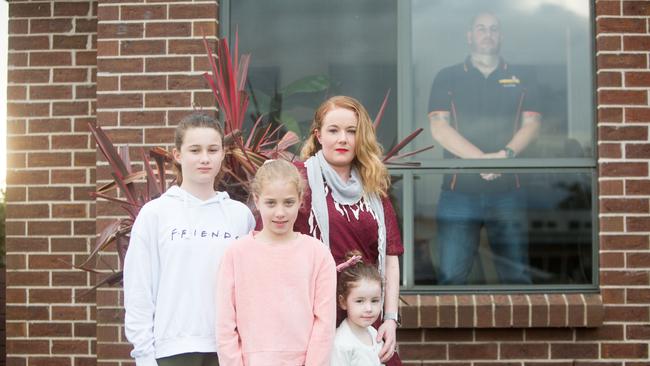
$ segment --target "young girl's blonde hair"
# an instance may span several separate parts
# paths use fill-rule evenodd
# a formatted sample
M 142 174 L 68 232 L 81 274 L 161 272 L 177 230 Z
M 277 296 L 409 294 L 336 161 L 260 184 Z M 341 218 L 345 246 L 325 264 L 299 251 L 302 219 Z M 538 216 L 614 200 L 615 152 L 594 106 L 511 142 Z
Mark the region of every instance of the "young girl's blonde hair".
M 263 188 L 268 182 L 276 180 L 281 180 L 293 185 L 297 190 L 299 198 L 302 199 L 305 187 L 305 183 L 298 170 L 292 163 L 282 159 L 277 159 L 273 160 L 268 160 L 260 167 L 259 167 L 251 184 L 251 191 L 254 196 L 257 197 L 262 193 Z
M 179 152 L 184 142 L 186 133 L 189 129 L 198 128 L 210 128 L 215 130 L 219 135 L 220 143 L 224 149 L 223 142 L 224 135 L 223 130 L 219 122 L 215 118 L 211 117 L 206 114 L 198 112 L 194 112 L 184 117 L 178 124 L 175 130 L 174 141 L 175 147 Z M 183 178 L 181 164 L 174 160 L 173 165 L 173 170 L 176 176 L 176 182 L 179 187 L 183 183 Z M 223 175 L 223 169 L 220 169 L 214 180 L 213 189 L 217 189 L 221 178 Z
M 322 147 L 316 136 L 316 131 L 322 130 L 323 120 L 328 111 L 338 108 L 348 109 L 354 112 L 358 120 L 355 138 L 355 157 L 352 163 L 359 172 L 365 192 L 386 196 L 390 183 L 388 172 L 380 158 L 383 151 L 382 147 L 377 141 L 373 123 L 366 110 L 357 99 L 347 96 L 334 96 L 322 103 L 318 108 L 315 113 L 312 125 L 310 129 L 311 133 L 301 151 L 301 159 L 306 159 L 316 154 Z
M 345 268 L 338 274 L 337 287 L 337 298 L 341 301 L 345 301 L 352 288 L 356 287 L 359 281 L 363 280 L 374 281 L 382 285 L 382 280 L 378 269 L 373 265 L 364 263 L 362 260 L 357 263 Z M 362 256 L 362 254 L 357 250 L 346 252 L 345 262 L 355 256 Z

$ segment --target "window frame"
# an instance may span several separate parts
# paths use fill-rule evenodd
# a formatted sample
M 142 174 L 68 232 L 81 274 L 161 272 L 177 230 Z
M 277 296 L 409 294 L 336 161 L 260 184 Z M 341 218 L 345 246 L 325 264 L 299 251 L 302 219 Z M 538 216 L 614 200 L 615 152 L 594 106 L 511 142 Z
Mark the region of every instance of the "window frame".
M 592 120 L 590 125 L 595 127 L 592 131 L 591 141 L 594 153 L 590 158 L 528 158 L 495 160 L 471 159 L 462 160 L 458 159 L 450 160 L 439 159 L 426 162 L 417 167 L 389 167 L 390 175 L 402 175 L 402 238 L 406 253 L 402 257 L 400 288 L 401 294 L 430 294 L 434 295 L 448 293 L 462 294 L 501 293 L 513 294 L 520 293 L 595 293 L 599 291 L 599 274 L 600 270 L 599 255 L 599 228 L 598 155 L 597 151 L 598 143 L 596 123 L 597 117 L 597 81 L 595 4 L 593 0 L 587 0 L 589 8 L 589 24 L 591 64 L 591 80 Z M 518 285 L 464 285 L 460 286 L 438 285 L 415 285 L 415 276 L 414 259 L 412 255 L 414 247 L 414 175 L 418 172 L 431 172 L 441 174 L 452 171 L 469 171 L 485 168 L 534 173 L 587 173 L 591 174 L 592 258 L 592 284 Z M 405 121 L 414 121 L 412 103 L 413 81 L 411 44 L 412 40 L 411 27 L 411 1 L 397 1 L 397 137 L 401 140 L 413 132 Z M 230 31 L 231 19 L 230 0 L 219 0 L 219 35 L 232 41 L 233 36 Z M 421 133 L 428 133 L 427 127 Z

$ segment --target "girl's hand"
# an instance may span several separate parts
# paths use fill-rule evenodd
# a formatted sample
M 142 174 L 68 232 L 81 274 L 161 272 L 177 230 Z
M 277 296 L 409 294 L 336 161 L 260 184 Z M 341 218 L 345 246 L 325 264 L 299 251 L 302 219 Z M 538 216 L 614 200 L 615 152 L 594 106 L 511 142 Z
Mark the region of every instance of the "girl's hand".
M 382 348 L 379 353 L 380 361 L 383 363 L 387 362 L 394 354 L 396 349 L 396 331 L 397 325 L 394 320 L 385 320 L 379 328 L 377 336 L 377 341 L 379 342 L 383 340 L 384 343 Z

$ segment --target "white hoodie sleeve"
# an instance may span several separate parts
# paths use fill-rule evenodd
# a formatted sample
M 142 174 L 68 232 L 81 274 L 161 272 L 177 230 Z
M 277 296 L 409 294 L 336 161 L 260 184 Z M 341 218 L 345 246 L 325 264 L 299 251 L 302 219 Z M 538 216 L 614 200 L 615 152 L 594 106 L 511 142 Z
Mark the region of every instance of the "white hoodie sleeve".
M 156 219 L 146 207 L 141 210 L 134 224 L 124 265 L 124 300 L 126 312 L 125 317 L 125 331 L 127 339 L 133 344 L 134 348 L 130 355 L 136 360 L 136 366 L 157 366 L 154 349 L 154 335 L 153 330 L 155 305 L 158 281 L 159 261 L 158 257 L 156 227 Z

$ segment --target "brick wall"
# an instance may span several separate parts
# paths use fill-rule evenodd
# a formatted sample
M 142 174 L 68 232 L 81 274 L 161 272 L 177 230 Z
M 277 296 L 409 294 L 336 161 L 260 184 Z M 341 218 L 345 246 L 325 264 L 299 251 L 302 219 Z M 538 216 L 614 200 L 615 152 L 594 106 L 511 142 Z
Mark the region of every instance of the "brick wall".
M 99 201 L 96 207 L 86 194 L 109 177 L 105 165 L 98 157 L 87 133 L 86 123 L 95 121 L 109 131 L 116 142 L 132 146 L 133 157 L 141 146 L 170 144 L 174 124 L 196 104 L 209 108 L 215 104 L 199 73 L 207 68 L 200 40 L 203 32 L 213 41 L 216 35 L 217 1 L 102 0 L 98 1 L 10 1 L 8 115 L 9 151 L 7 242 L 7 364 L 12 365 L 131 365 L 121 325 L 123 320 L 121 291 L 107 288 L 88 298 L 73 297 L 97 279 L 69 268 L 71 262 L 79 263 L 89 250 L 94 233 L 120 213 Z M 650 1 L 596 1 L 597 21 L 598 108 L 601 294 L 520 295 L 410 296 L 402 310 L 405 325 L 399 332 L 400 350 L 408 365 L 452 364 L 457 365 L 558 365 L 589 364 L 638 366 L 650 364 L 648 345 L 650 337 L 650 179 L 648 175 L 650 107 L 648 103 L 650 32 Z M 116 266 L 116 257 L 105 256 L 105 261 Z
M 38 1 L 11 1 L 9 5 L 8 110 L 7 241 L 7 365 L 85 365 L 94 363 L 95 314 L 93 297 L 82 298 L 76 297 L 92 283 L 90 275 L 71 269 L 71 263 L 79 262 L 88 252 L 95 231 L 94 206 L 87 193 L 94 188 L 95 149 L 89 138 L 86 123 L 95 121 L 95 56 L 96 2 Z
M 172 141 L 175 124 L 194 107 L 214 110 L 214 98 L 200 75 L 209 68 L 202 41 L 204 34 L 214 46 L 217 26 L 217 5 L 214 0 L 200 1 L 132 1 L 100 1 L 98 9 L 97 82 L 97 123 L 107 130 L 115 143 L 128 144 L 135 160 L 142 146 L 169 146 Z M 130 345 L 126 342 L 123 332 L 123 298 L 120 289 L 103 289 L 97 292 L 97 347 L 98 365 L 117 365 L 129 359 Z M 105 202 L 97 202 L 97 229 L 121 213 Z M 98 185 L 105 181 L 109 175 L 106 165 L 99 161 L 97 168 Z M 116 260 L 115 256 L 105 259 L 114 264 Z

